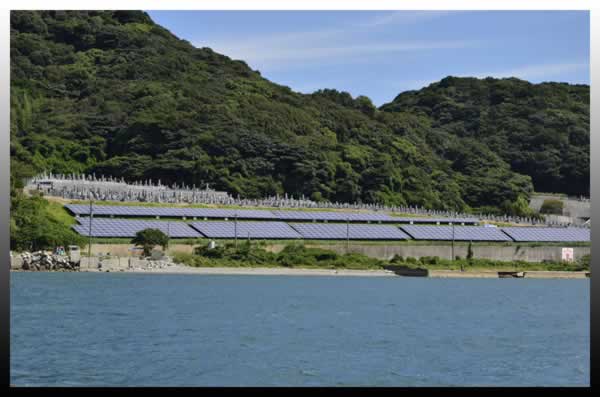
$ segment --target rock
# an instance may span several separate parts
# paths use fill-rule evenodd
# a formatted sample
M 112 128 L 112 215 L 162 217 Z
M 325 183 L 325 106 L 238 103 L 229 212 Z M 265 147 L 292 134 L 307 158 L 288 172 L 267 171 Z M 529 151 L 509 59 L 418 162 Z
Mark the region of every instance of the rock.
M 32 253 L 26 252 L 21 253 L 20 258 L 22 262 L 21 268 L 22 270 L 37 271 L 42 270 L 65 271 L 79 270 L 76 264 L 71 263 L 67 258 L 60 256 L 47 253 L 40 251 Z

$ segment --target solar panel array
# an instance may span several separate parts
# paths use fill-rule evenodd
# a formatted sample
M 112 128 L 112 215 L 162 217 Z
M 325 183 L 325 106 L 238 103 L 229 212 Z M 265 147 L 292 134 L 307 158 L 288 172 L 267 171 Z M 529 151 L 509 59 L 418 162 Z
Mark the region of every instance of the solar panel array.
M 503 233 L 500 229 L 480 226 L 454 226 L 454 239 L 453 236 L 453 226 L 412 225 L 401 226 L 401 228 L 415 240 L 445 240 L 468 241 L 512 241 L 510 237 Z
M 149 228 L 159 229 L 172 238 L 234 238 L 237 227 L 237 238 L 286 239 L 319 239 L 342 240 L 348 238 L 354 240 L 403 240 L 410 239 L 421 240 L 494 241 L 539 242 L 590 242 L 590 230 L 585 228 L 514 227 L 495 228 L 474 226 L 454 226 L 454 237 L 451 226 L 415 225 L 404 225 L 399 228 L 389 225 L 358 224 L 352 223 L 289 223 L 273 221 L 215 221 L 186 223 L 179 221 L 164 221 L 94 218 L 92 225 L 92 237 L 134 237 L 137 232 Z M 89 234 L 89 218 L 78 218 L 79 225 L 72 226 L 74 230 L 85 237 Z
M 302 237 L 286 223 L 269 221 L 263 222 L 256 222 L 244 221 L 240 222 L 224 221 L 212 221 L 208 222 L 195 222 L 191 223 L 192 227 L 207 237 L 212 238 L 235 238 L 237 233 L 237 238 L 249 238 L 276 239 L 298 239 Z
M 93 205 L 92 209 L 95 216 L 133 217 L 164 217 L 222 219 L 242 219 L 263 220 L 305 221 L 352 222 L 410 223 L 460 223 L 471 224 L 480 222 L 477 218 L 412 218 L 398 217 L 379 212 L 347 212 L 325 211 L 256 210 L 252 209 L 228 209 L 206 208 L 172 207 L 130 206 Z M 72 213 L 79 216 L 89 216 L 90 206 L 86 204 L 68 204 L 64 206 Z
M 137 232 L 149 228 L 158 229 L 172 238 L 192 238 L 203 237 L 200 233 L 192 228 L 186 222 L 175 222 L 138 220 L 94 218 L 92 222 L 92 237 L 134 237 Z M 72 226 L 74 230 L 81 235 L 85 236 L 89 236 L 89 218 L 79 219 L 80 224 Z
M 515 241 L 520 242 L 586 242 L 590 241 L 590 230 L 585 228 L 566 228 L 534 227 L 505 227 L 501 229 Z
M 290 226 L 294 228 L 304 239 L 332 239 L 332 240 L 349 238 L 355 240 L 403 240 L 411 238 L 395 226 L 387 225 L 351 224 L 296 223 L 291 223 Z

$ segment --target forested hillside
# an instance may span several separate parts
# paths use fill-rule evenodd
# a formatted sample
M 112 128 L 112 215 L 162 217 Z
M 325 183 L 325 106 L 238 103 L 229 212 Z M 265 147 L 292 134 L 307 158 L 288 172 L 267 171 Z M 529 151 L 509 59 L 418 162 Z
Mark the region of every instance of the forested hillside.
M 400 94 L 394 101 L 377 110 L 368 98 L 325 89 L 308 96 L 269 81 L 243 63 L 205 48 L 196 48 L 152 22 L 146 13 L 134 11 L 109 11 L 43 12 L 17 11 L 11 13 L 11 169 L 14 185 L 23 177 L 44 170 L 60 173 L 89 172 L 108 174 L 133 180 L 149 178 L 188 184 L 210 183 L 215 188 L 248 198 L 279 194 L 305 195 L 317 200 L 374 202 L 417 205 L 431 208 L 464 210 L 491 205 L 498 211 L 521 214 L 526 210 L 526 197 L 535 190 L 587 194 L 589 187 L 589 87 L 554 83 L 534 85 L 516 79 L 486 80 L 447 78 L 422 90 Z
M 426 136 L 428 143 L 441 155 L 452 160 L 455 171 L 464 172 L 465 168 L 479 166 L 465 161 L 471 154 L 470 142 L 476 141 L 495 152 L 517 172 L 531 176 L 536 190 L 543 192 L 558 192 L 577 195 L 589 195 L 590 155 L 590 95 L 589 86 L 554 83 L 533 84 L 519 79 L 483 79 L 449 77 L 418 91 L 406 92 L 399 95 L 390 103 L 382 106 L 382 111 L 403 112 L 424 116 L 431 120 L 431 126 Z M 458 151 L 448 153 L 448 148 L 444 143 L 456 139 L 464 143 Z

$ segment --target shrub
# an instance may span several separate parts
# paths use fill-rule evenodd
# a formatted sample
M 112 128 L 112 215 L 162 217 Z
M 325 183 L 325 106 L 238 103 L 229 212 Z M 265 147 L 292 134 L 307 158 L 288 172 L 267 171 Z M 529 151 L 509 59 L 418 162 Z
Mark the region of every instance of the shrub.
M 236 246 L 229 244 L 211 249 L 207 247 L 197 247 L 194 251 L 194 255 L 188 256 L 178 255 L 177 260 L 192 266 L 274 266 L 295 267 L 300 266 L 328 268 L 352 268 L 356 269 L 371 268 L 381 268 L 386 262 L 359 254 L 352 254 L 340 255 L 333 251 L 319 248 L 308 248 L 301 244 L 289 244 L 283 250 L 276 254 L 268 251 L 258 244 L 246 243 Z
M 577 261 L 577 265 L 582 269 L 580 270 L 590 270 L 591 256 L 589 254 L 582 257 Z
M 540 209 L 540 213 L 547 214 L 563 215 L 563 209 L 564 205 L 563 201 L 555 199 L 545 199 Z
M 431 256 L 425 256 L 420 258 L 420 262 L 424 264 L 436 265 L 440 263 L 440 258 L 437 256 L 429 257 Z

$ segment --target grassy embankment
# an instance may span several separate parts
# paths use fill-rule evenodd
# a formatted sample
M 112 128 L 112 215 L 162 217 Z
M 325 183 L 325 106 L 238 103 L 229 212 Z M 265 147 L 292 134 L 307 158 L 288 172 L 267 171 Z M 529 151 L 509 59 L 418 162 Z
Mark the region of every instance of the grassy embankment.
M 275 253 L 265 250 L 262 243 L 253 244 L 246 241 L 239 243 L 237 247 L 232 244 L 221 245 L 213 249 L 202 247 L 197 248 L 194 254 L 177 253 L 174 257 L 175 262 L 195 267 L 276 267 L 299 268 L 344 269 L 362 269 L 366 270 L 383 269 L 387 266 L 398 265 L 418 269 L 442 270 L 440 269 L 457 270 L 462 268 L 466 271 L 492 270 L 497 271 L 531 271 L 535 270 L 558 271 L 576 271 L 589 270 L 589 256 L 575 263 L 557 262 L 550 262 L 536 263 L 519 261 L 507 262 L 483 259 L 458 259 L 453 261 L 436 257 L 410 258 L 394 257 L 391 261 L 377 259 L 354 253 L 348 254 L 339 254 L 333 251 L 320 248 L 310 248 L 300 244 L 288 244 L 282 251 Z
M 66 210 L 62 204 L 50 200 L 46 200 L 48 201 L 47 211 L 51 216 L 53 218 L 57 221 L 66 226 L 70 226 L 78 223 L 73 216 Z

